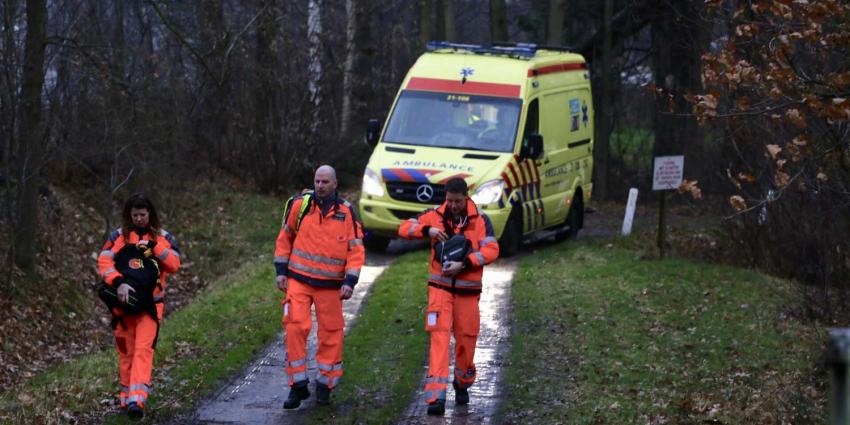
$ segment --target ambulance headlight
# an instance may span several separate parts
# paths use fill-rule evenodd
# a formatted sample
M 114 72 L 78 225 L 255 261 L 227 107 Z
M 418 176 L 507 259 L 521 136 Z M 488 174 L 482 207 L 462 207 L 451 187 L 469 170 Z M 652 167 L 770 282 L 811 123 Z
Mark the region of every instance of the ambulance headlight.
M 505 184 L 503 180 L 499 179 L 497 180 L 493 180 L 483 183 L 475 192 L 471 197 L 474 202 L 479 205 L 485 205 L 494 203 L 498 201 L 503 193 Z
M 365 194 L 378 197 L 383 197 L 385 193 L 381 180 L 375 172 L 367 168 L 364 173 L 362 188 L 362 190 Z

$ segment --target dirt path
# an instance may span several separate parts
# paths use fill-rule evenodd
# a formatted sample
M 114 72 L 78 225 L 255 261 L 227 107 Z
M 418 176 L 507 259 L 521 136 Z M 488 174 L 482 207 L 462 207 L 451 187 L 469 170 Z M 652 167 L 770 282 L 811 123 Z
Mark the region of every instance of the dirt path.
M 255 360 L 236 378 L 208 399 L 202 401 L 194 412 L 188 416 L 180 419 L 178 423 L 225 424 L 271 424 L 290 423 L 299 419 L 315 402 L 314 396 L 305 401 L 300 408 L 292 411 L 286 411 L 281 407 L 289 392 L 284 371 L 284 332 L 280 332 L 274 342 L 267 346 Z M 343 307 L 347 333 L 356 318 L 363 301 L 368 295 L 375 280 L 390 264 L 394 256 L 384 255 L 376 255 L 370 253 L 366 264 L 361 271 L 361 277 L 353 297 L 344 303 Z M 315 358 L 317 343 L 316 334 L 315 311 L 313 317 L 314 324 L 308 340 L 308 373 L 311 378 L 311 392 L 317 374 Z
M 446 411 L 443 417 L 428 416 L 426 412 L 427 407 L 421 390 L 424 386 L 424 379 L 427 372 L 427 364 L 424 368 L 417 398 L 407 409 L 400 423 L 407 424 L 487 424 L 492 422 L 501 397 L 501 368 L 508 351 L 508 345 L 510 334 L 509 323 L 510 289 L 519 259 L 513 258 L 507 260 L 503 259 L 492 265 L 485 267 L 483 279 L 483 290 L 480 302 L 481 322 L 480 332 L 475 353 L 475 361 L 477 372 L 477 382 L 469 389 L 471 403 L 465 406 L 456 406 L 454 402 L 454 392 L 450 384 L 448 389 Z M 453 359 L 449 371 L 454 370 Z M 453 353 L 453 344 L 449 353 Z

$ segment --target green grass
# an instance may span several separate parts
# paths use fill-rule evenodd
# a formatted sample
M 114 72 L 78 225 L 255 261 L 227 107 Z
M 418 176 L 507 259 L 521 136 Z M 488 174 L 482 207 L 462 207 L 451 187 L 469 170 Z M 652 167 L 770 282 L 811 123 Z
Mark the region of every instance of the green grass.
M 789 284 L 750 271 L 677 259 L 643 260 L 633 251 L 616 248 L 607 242 L 579 242 L 561 245 L 524 259 L 512 289 L 514 322 L 510 362 L 505 372 L 509 403 L 504 404 L 501 416 L 506 422 L 593 424 L 662 423 L 776 423 L 778 417 L 796 423 L 823 423 L 822 401 L 809 396 L 818 393 L 812 371 L 824 333 L 811 331 L 783 312 L 794 296 Z
M 427 252 L 417 252 L 402 256 L 385 271 L 374 284 L 373 291 L 350 333 L 345 339 L 344 357 L 345 367 L 342 386 L 335 390 L 332 406 L 326 408 L 318 407 L 311 413 L 308 422 L 312 424 L 350 424 L 357 423 L 380 424 L 394 423 L 396 419 L 412 401 L 419 390 L 423 362 L 427 355 L 427 337 L 424 330 L 424 313 L 427 303 Z
M 195 302 L 172 315 L 162 323 L 155 359 L 154 391 L 150 400 L 149 421 L 166 418 L 190 406 L 193 402 L 218 387 L 221 381 L 244 367 L 257 351 L 269 343 L 280 329 L 279 293 L 274 288 L 270 254 L 263 259 L 245 265 L 223 279 L 216 288 L 200 296 Z M 7 394 L 0 398 L 0 411 L 10 412 L 15 421 L 25 423 L 48 420 L 63 411 L 74 415 L 98 410 L 100 400 L 114 397 L 117 387 L 117 356 L 113 350 L 89 355 L 49 369 L 26 384 L 18 395 Z M 123 419 L 114 416 L 107 418 L 107 423 L 120 423 Z

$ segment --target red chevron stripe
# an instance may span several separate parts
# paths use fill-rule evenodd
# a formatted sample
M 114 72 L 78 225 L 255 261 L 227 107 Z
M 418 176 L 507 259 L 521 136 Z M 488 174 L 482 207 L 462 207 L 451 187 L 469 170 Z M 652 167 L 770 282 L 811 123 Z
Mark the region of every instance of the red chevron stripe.
M 531 164 L 532 160 L 526 160 L 525 162 L 524 160 L 525 167 L 527 170 L 529 177 L 529 179 L 532 183 L 536 181 L 534 173 L 532 172 L 532 168 L 530 162 Z
M 508 163 L 508 168 L 512 175 L 514 179 L 515 184 L 513 186 L 518 187 L 522 184 L 513 164 L 514 163 Z
M 513 188 L 513 185 L 512 185 L 510 180 L 505 172 L 503 172 L 502 171 L 501 176 L 503 180 L 506 184 L 508 193 L 512 192 Z
M 528 161 L 524 161 L 523 163 L 519 163 L 518 165 L 522 174 L 523 180 L 523 184 L 527 184 L 531 182 L 531 180 L 527 174 L 526 173 L 526 168 L 523 164 Z

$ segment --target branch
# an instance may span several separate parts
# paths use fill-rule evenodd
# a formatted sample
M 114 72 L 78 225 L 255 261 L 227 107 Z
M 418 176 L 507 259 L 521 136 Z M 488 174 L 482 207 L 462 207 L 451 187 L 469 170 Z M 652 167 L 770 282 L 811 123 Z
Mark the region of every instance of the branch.
M 168 30 L 173 33 L 180 43 L 182 45 L 187 48 L 190 52 L 201 64 L 207 73 L 209 73 L 218 86 L 222 86 L 222 83 L 198 51 L 189 44 L 187 40 L 173 27 L 155 1 L 151 0 L 145 0 L 154 10 Z

